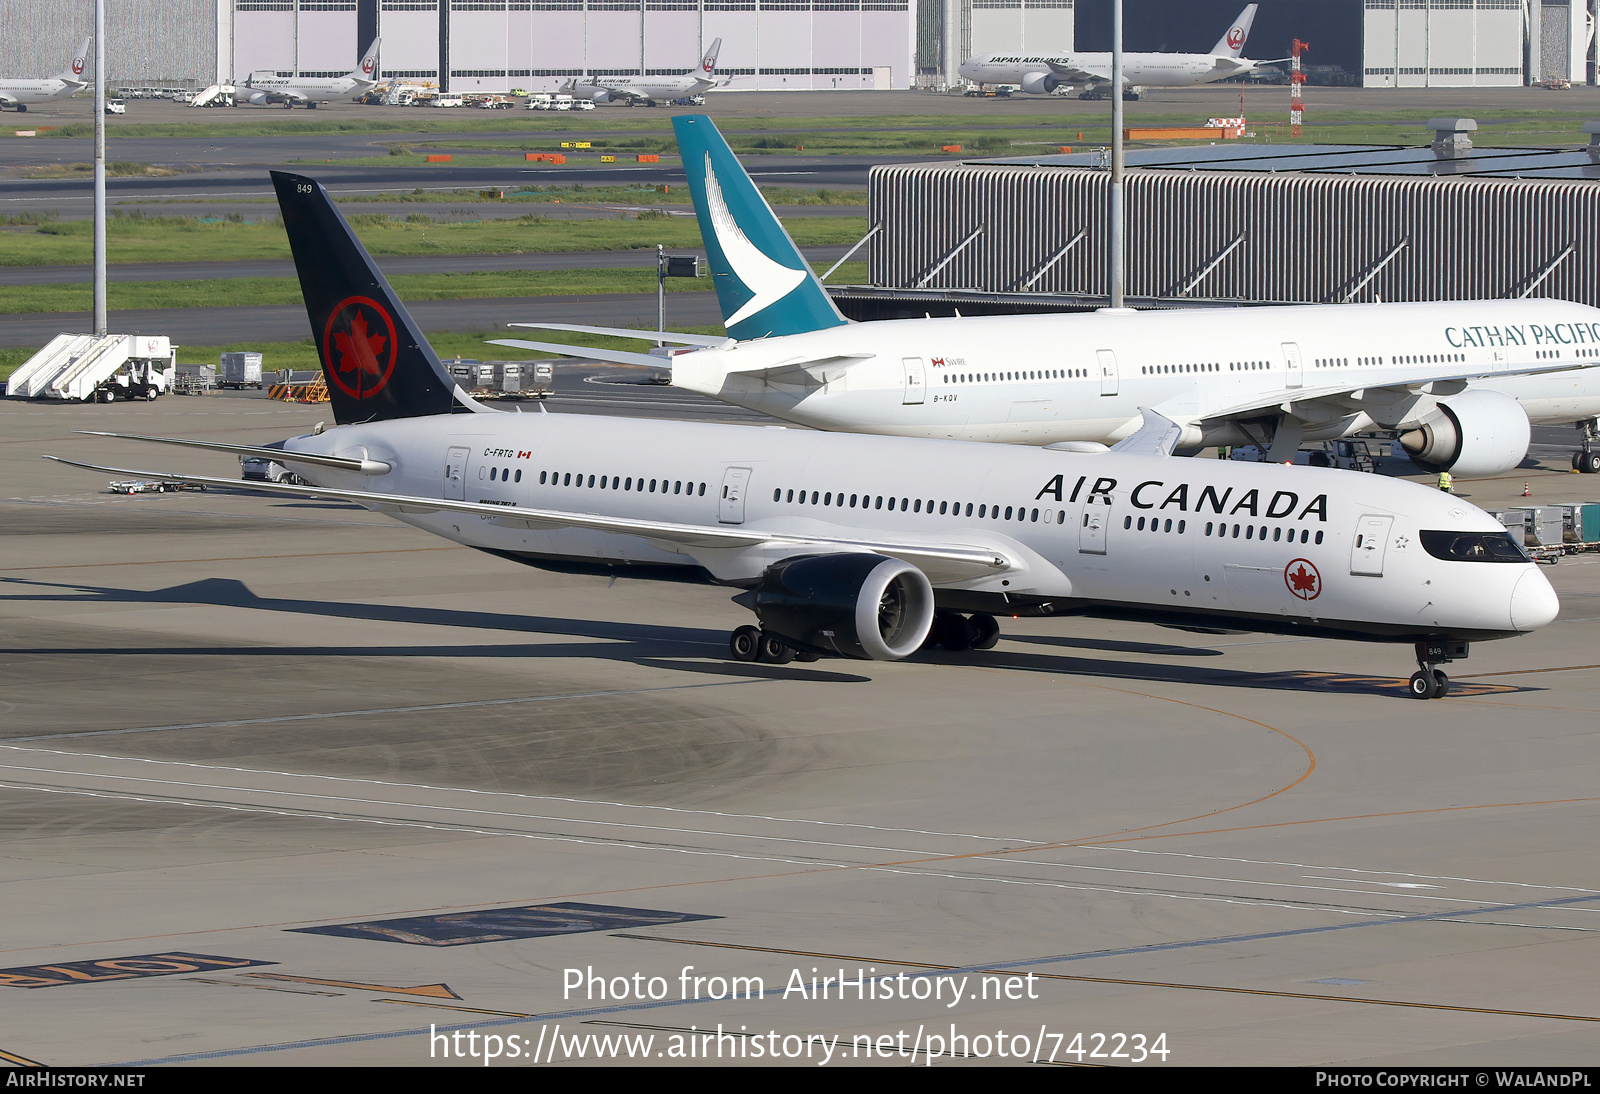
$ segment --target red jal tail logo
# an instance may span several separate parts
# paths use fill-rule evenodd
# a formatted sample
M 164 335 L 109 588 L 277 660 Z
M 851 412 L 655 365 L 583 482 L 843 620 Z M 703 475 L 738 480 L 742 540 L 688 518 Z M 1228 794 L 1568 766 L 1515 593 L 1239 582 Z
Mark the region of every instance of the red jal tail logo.
M 361 67 L 362 71 L 370 75 L 374 68 L 374 59 L 368 58 L 362 62 Z
M 1316 599 L 1322 590 L 1320 576 L 1315 566 L 1309 560 L 1298 558 L 1291 561 L 1285 568 L 1284 575 L 1286 586 L 1293 595 L 1304 600 Z
M 367 297 L 350 297 L 340 303 L 332 312 L 325 326 L 322 342 L 325 372 L 334 384 L 353 399 L 367 399 L 381 391 L 391 377 L 397 354 L 397 340 L 393 319 L 382 305 Z
M 1231 49 L 1238 50 L 1242 45 L 1245 39 L 1245 34 L 1244 29 L 1238 26 L 1233 26 L 1228 33 L 1226 41 Z
M 707 73 L 711 72 L 715 60 L 709 55 L 702 61 L 702 70 Z
M 74 75 L 81 75 L 86 65 L 86 58 L 79 57 L 74 59 L 71 67 Z

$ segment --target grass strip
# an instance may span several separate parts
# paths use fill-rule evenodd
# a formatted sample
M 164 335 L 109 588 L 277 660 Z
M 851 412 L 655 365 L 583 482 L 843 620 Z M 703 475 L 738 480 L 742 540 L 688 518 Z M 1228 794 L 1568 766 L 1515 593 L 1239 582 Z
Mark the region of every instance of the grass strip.
M 442 223 L 416 212 L 402 219 L 381 214 L 359 214 L 348 218 L 367 249 L 375 255 L 542 253 L 623 250 L 655 247 L 688 248 L 700 245 L 699 227 L 692 217 L 647 215 L 640 219 L 552 219 L 536 215 L 494 220 Z M 278 218 L 256 222 L 234 222 L 215 218 L 116 216 L 108 221 L 108 249 L 110 262 L 175 262 L 289 258 L 288 243 Z M 0 265 L 84 264 L 93 261 L 93 222 L 82 220 L 0 224 Z M 800 217 L 786 223 L 790 233 L 801 246 L 852 244 L 867 232 L 865 217 Z

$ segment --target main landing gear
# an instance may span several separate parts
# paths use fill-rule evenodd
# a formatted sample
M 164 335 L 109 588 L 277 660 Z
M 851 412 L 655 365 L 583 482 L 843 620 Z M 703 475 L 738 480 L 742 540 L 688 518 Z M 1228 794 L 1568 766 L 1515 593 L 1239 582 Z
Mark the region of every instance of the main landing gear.
M 967 617 L 952 611 L 937 611 L 927 639 L 922 648 L 928 649 L 936 646 L 952 652 L 960 652 L 968 650 L 988 650 L 996 645 L 1000 632 L 999 625 L 993 616 L 985 613 L 977 613 Z
M 1594 451 L 1597 441 L 1600 441 L 1600 421 L 1592 418 L 1577 423 L 1577 428 L 1582 432 L 1581 449 L 1573 454 L 1571 464 L 1573 469 L 1582 473 L 1592 474 L 1600 473 L 1600 452 Z
M 729 638 L 730 652 L 734 660 L 744 662 L 758 662 L 768 664 L 786 664 L 795 660 L 810 662 L 820 660 L 820 655 L 814 652 L 798 650 L 788 645 L 778 636 L 747 624 L 736 629 Z
M 1425 700 L 1442 697 L 1448 693 L 1450 686 L 1449 676 L 1435 666 L 1468 657 L 1469 644 L 1465 642 L 1426 641 L 1416 643 L 1416 655 L 1420 670 L 1409 679 L 1409 690 L 1412 697 Z
M 922 649 L 942 648 L 949 651 L 988 650 L 997 644 L 1000 633 L 1000 626 L 993 615 L 978 613 L 968 616 L 954 611 L 937 611 Z M 735 661 L 771 664 L 785 664 L 792 661 L 813 662 L 820 660 L 821 654 L 792 647 L 780 635 L 746 624 L 733 631 L 729 640 L 730 653 Z

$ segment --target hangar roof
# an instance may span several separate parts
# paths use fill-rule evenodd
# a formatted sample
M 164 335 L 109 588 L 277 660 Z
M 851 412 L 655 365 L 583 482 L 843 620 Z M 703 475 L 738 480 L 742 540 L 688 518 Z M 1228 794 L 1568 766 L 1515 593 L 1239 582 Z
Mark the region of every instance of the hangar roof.
M 1426 175 L 1538 179 L 1600 179 L 1600 170 L 1584 147 L 1552 148 L 1501 148 L 1473 147 L 1460 158 L 1439 159 L 1430 146 L 1370 145 L 1300 145 L 1248 144 L 1228 140 L 1210 144 L 1127 148 L 1124 159 L 1129 168 L 1341 174 Z M 976 166 L 1008 166 L 1027 165 L 1084 168 L 1104 166 L 1099 152 L 961 160 L 964 164 Z

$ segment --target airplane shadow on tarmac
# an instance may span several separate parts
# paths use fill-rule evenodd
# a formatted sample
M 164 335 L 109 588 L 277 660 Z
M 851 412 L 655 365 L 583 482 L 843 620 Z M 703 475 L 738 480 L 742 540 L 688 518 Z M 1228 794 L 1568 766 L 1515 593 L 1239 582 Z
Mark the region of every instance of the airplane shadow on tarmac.
M 110 603 L 185 604 L 238 608 L 332 618 L 516 632 L 599 640 L 605 643 L 474 643 L 379 646 L 316 646 L 252 645 L 116 648 L 14 648 L 9 653 L 103 655 L 108 654 L 351 657 L 471 657 L 506 658 L 599 657 L 690 673 L 832 683 L 863 683 L 870 677 L 797 664 L 773 665 L 724 660 L 727 634 L 722 630 L 402 605 L 260 597 L 237 579 L 211 578 L 153 591 L 0 577 L 0 588 L 34 590 L 0 594 L 0 601 L 83 601 L 98 598 Z M 1319 693 L 1408 695 L 1407 679 L 1309 670 L 1262 672 L 1184 665 L 1136 662 L 1008 650 L 955 653 L 928 649 L 914 656 L 921 663 L 997 668 L 1124 681 Z M 1010 641 L 1161 656 L 1218 657 L 1222 651 L 1161 644 L 1048 636 L 1014 636 Z M 1451 687 L 1451 697 L 1530 692 L 1542 689 L 1456 680 Z M 1398 656 L 1405 657 L 1405 645 L 1395 645 Z

